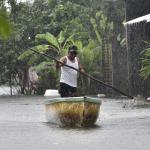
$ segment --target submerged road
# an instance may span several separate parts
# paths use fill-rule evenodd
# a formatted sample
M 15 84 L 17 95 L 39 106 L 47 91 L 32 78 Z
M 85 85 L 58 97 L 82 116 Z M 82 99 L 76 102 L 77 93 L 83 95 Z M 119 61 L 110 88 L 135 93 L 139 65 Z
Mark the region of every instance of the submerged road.
M 82 129 L 61 128 L 58 126 L 47 123 L 45 119 L 43 100 L 43 97 L 0 97 L 0 150 L 150 150 L 150 107 L 142 108 L 132 108 L 128 107 L 123 109 L 124 104 L 127 100 L 123 99 L 121 100 L 109 99 L 102 99 L 101 113 L 97 122 L 96 126 L 92 128 Z

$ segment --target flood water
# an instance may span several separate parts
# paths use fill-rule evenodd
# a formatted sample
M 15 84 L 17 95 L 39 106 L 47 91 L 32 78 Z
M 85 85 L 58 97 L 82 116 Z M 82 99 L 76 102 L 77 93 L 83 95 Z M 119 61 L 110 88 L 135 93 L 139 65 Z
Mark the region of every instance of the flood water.
M 43 102 L 44 98 L 39 96 L 35 97 L 18 97 L 0 97 L 0 150 L 150 150 L 150 107 L 126 108 L 123 107 L 125 99 L 118 100 L 112 99 L 102 99 L 101 113 L 95 127 L 84 129 L 80 129 L 62 128 L 58 126 L 47 123 L 45 119 L 44 108 Z

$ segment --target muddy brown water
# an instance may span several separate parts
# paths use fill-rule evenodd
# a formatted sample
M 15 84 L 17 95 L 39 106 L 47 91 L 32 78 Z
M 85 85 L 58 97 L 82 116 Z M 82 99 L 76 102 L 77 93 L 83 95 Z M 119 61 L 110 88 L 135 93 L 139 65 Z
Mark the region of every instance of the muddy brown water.
M 44 98 L 41 96 L 27 97 L 0 97 L 0 150 L 93 150 L 150 150 L 150 107 L 130 107 L 124 108 L 124 102 L 131 101 L 123 99 L 102 99 L 101 113 L 99 117 L 95 126 L 90 128 L 64 128 L 57 126 L 59 125 L 50 124 L 46 121 L 45 117 L 43 101 Z

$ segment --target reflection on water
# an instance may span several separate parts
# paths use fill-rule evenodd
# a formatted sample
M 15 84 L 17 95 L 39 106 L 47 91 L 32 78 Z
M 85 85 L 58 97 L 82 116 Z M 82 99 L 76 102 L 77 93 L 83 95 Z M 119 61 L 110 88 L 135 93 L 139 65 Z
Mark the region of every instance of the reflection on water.
M 76 127 L 72 126 L 74 127 L 63 126 L 56 124 L 48 122 L 44 122 L 43 125 L 44 125 L 50 128 L 50 129 L 53 128 L 57 128 L 59 130 L 68 130 L 73 131 L 71 130 L 82 131 L 86 130 L 85 131 L 87 130 L 88 131 L 94 130 L 97 130 L 101 128 L 102 128 L 102 126 L 97 124 L 93 125 L 89 127 Z

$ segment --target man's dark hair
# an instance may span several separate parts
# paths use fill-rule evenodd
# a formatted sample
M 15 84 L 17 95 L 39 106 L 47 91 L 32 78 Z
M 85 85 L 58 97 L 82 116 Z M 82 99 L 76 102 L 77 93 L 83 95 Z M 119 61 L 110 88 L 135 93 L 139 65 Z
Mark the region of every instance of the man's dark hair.
M 75 50 L 76 52 L 78 48 L 76 47 L 78 46 L 72 45 L 68 48 L 69 52 L 71 50 Z

